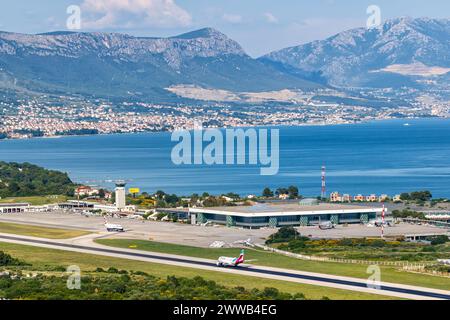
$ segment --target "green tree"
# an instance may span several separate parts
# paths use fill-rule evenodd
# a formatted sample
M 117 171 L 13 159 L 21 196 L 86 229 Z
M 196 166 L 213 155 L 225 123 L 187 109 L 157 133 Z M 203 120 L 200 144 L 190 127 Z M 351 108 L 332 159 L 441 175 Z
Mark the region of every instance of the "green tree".
M 404 201 L 410 201 L 408 200 L 415 201 L 423 201 L 421 202 L 429 201 L 432 199 L 432 195 L 430 191 L 424 190 L 426 191 L 416 191 L 409 193 L 403 193 L 400 195 L 400 199 Z
M 289 190 L 286 188 L 278 188 L 275 193 L 278 196 L 283 195 L 287 195 L 289 194 Z
M 297 186 L 290 186 L 288 189 L 289 197 L 292 199 L 298 198 L 299 194 L 299 190 Z
M 274 194 L 272 190 L 270 188 L 266 187 L 263 191 L 262 195 L 263 197 L 270 198 L 274 196 Z
M 19 260 L 14 258 L 8 254 L 7 254 L 2 251 L 0 251 L 0 266 L 21 266 L 25 265 L 25 263 L 20 261 Z
M 171 195 L 166 195 L 165 200 L 167 204 L 171 205 L 175 205 L 180 200 L 177 195 L 173 194 Z
M 425 219 L 425 214 L 420 212 L 413 211 L 411 210 L 405 209 L 401 211 L 399 210 L 393 210 L 392 213 L 393 217 L 396 218 L 410 218 Z
M 75 186 L 66 173 L 49 170 L 27 163 L 12 163 L 0 162 L 0 197 L 10 197 L 35 196 L 73 193 Z
M 166 193 L 160 190 L 158 190 L 155 194 L 156 198 L 159 200 L 163 200 L 165 198 L 166 194 Z
M 448 242 L 449 242 L 449 237 L 445 235 L 440 235 L 433 237 L 431 240 L 431 245 L 437 245 L 444 244 Z
M 105 195 L 106 193 L 104 189 L 100 189 L 98 195 L 99 197 L 103 199 L 104 197 L 105 199 Z
M 414 191 L 416 192 L 411 192 L 410 196 L 411 200 L 424 201 L 429 201 L 432 199 L 432 195 L 430 191 Z
M 288 242 L 292 240 L 296 240 L 301 239 L 305 240 L 309 238 L 303 237 L 302 237 L 300 233 L 293 227 L 291 226 L 288 227 L 284 227 L 280 228 L 277 232 L 269 236 L 266 242 L 267 244 L 276 243 Z
M 401 193 L 400 198 L 401 200 L 406 201 L 411 200 L 410 194 L 408 193 Z

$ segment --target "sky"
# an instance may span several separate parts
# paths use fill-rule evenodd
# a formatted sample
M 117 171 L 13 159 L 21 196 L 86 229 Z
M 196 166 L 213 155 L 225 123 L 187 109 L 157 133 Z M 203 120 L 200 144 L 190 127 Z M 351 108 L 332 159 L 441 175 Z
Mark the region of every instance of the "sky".
M 404 16 L 415 17 L 450 18 L 450 1 L 446 0 L 293 0 L 41 0 L 37 1 L 21 0 L 0 0 L 0 30 L 24 33 L 38 33 L 54 31 L 68 30 L 67 21 L 75 11 L 66 12 L 70 6 L 78 6 L 81 18 L 79 31 L 119 32 L 139 36 L 171 36 L 206 27 L 216 28 L 241 44 L 248 54 L 255 57 L 280 49 L 326 38 L 344 30 L 365 26 L 368 18 L 367 9 L 370 5 L 376 5 L 380 8 L 381 20 Z

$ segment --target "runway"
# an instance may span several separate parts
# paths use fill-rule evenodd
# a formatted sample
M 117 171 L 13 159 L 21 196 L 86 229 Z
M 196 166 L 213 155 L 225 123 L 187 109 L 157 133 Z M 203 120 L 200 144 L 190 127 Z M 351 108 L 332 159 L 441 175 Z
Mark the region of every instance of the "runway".
M 369 288 L 366 281 L 362 279 L 329 275 L 276 268 L 246 265 L 238 268 L 220 268 L 216 266 L 215 261 L 212 260 L 142 251 L 127 249 L 114 249 L 92 242 L 88 235 L 80 238 L 80 240 L 89 245 L 82 245 L 71 242 L 56 241 L 22 236 L 0 234 L 0 241 L 34 246 L 52 249 L 57 249 L 76 252 L 108 256 L 112 257 L 166 264 L 189 268 L 193 268 L 233 274 L 237 274 L 255 277 L 301 283 L 335 288 L 401 298 L 423 300 L 427 299 L 450 300 L 450 291 L 441 290 L 389 283 L 380 282 L 378 288 Z

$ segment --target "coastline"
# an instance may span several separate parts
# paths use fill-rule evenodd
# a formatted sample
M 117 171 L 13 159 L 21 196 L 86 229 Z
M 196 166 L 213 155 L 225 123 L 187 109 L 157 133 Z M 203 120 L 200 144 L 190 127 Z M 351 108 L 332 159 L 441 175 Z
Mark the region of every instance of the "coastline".
M 210 192 L 216 194 L 231 192 L 242 194 L 258 194 L 262 192 L 261 186 L 276 188 L 288 185 L 299 185 L 302 194 L 320 194 L 320 171 L 322 164 L 327 166 L 327 192 L 337 191 L 343 194 L 392 194 L 419 189 L 428 189 L 437 197 L 449 197 L 448 188 L 450 181 L 450 124 L 449 119 L 435 118 L 421 119 L 396 119 L 366 122 L 357 124 L 319 126 L 275 127 L 280 129 L 280 171 L 278 175 L 268 177 L 260 176 L 260 166 L 244 165 L 199 165 L 175 165 L 171 160 L 171 153 L 174 145 L 168 132 L 146 133 L 110 134 L 90 136 L 73 136 L 55 139 L 28 139 L 4 141 L 0 146 L 0 159 L 10 162 L 30 162 L 51 169 L 68 172 L 74 182 L 128 179 L 131 186 L 152 192 L 160 189 L 170 193 L 183 194 Z M 403 126 L 407 121 L 411 126 Z
M 268 128 L 313 127 L 325 127 L 336 126 L 357 125 L 390 121 L 433 120 L 431 119 L 442 120 L 450 120 L 448 117 L 429 117 L 419 117 L 397 118 L 392 118 L 376 119 L 366 120 L 350 123 L 343 122 L 341 123 L 310 123 L 287 125 L 254 125 L 230 127 L 213 127 L 210 129 L 217 129 L 221 130 L 230 129 L 266 128 Z M 116 132 L 104 133 L 71 135 L 50 135 L 34 137 L 8 138 L 0 139 L 0 143 L 3 141 L 7 141 L 49 139 L 58 139 L 70 137 L 83 137 L 102 136 L 125 135 L 134 135 L 154 133 L 156 134 L 165 133 L 172 133 L 178 129 L 173 130 L 154 130 L 130 132 Z M 209 129 L 208 127 L 203 129 Z

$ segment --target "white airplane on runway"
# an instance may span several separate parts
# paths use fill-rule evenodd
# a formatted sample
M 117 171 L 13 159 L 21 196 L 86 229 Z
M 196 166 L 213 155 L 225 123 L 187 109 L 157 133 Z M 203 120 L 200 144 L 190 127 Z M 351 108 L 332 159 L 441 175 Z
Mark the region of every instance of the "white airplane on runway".
M 105 228 L 106 228 L 108 232 L 125 232 L 124 228 L 120 225 L 116 224 L 111 224 L 107 223 L 106 225 L 105 223 Z
M 229 257 L 219 257 L 218 261 L 217 262 L 217 266 L 222 267 L 236 267 L 245 262 L 245 254 L 244 250 L 242 250 L 239 257 L 233 257 L 235 258 Z
M 108 232 L 125 232 L 125 230 L 122 225 L 108 223 L 106 216 L 104 216 L 104 225 Z

